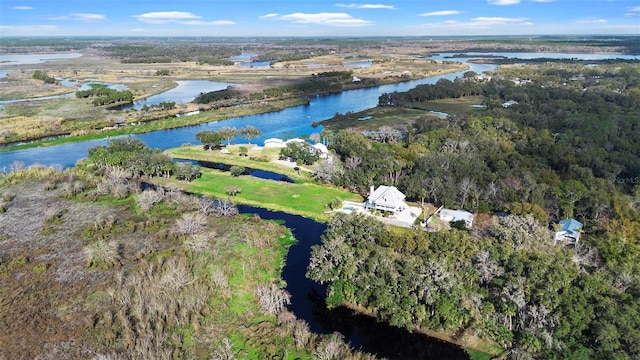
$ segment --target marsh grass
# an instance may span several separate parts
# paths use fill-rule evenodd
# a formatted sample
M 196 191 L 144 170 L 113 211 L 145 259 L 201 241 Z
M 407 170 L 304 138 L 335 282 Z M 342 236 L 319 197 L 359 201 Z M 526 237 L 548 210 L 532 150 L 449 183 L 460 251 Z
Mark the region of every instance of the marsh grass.
M 161 204 L 174 204 L 176 191 L 162 191 L 163 201 L 155 204 L 144 215 L 139 211 L 133 193 L 122 200 L 109 194 L 98 196 L 90 195 L 100 181 L 75 168 L 62 171 L 39 168 L 19 170 L 0 178 L 0 192 L 10 194 L 11 205 L 0 220 L 0 275 L 0 298 L 13 300 L 0 304 L 0 345 L 0 358 L 40 358 L 48 356 L 60 359 L 93 358 L 213 358 L 222 347 L 238 358 L 266 358 L 309 359 L 321 340 L 307 334 L 294 334 L 294 324 L 302 321 L 281 314 L 283 308 L 277 308 L 278 314 L 264 315 L 255 290 L 259 285 L 280 290 L 284 285 L 280 277 L 288 247 L 296 241 L 288 230 L 274 222 L 267 222 L 258 218 L 236 215 L 224 217 L 208 216 L 187 234 L 171 230 L 191 212 L 153 214 Z M 85 178 L 88 189 L 66 198 L 62 189 L 65 183 L 72 183 Z M 40 234 L 40 230 L 46 222 L 56 226 L 55 234 Z M 45 191 L 49 181 L 55 181 L 59 186 Z M 43 328 L 56 328 L 55 335 L 48 334 Z M 43 210 L 43 203 L 52 210 Z

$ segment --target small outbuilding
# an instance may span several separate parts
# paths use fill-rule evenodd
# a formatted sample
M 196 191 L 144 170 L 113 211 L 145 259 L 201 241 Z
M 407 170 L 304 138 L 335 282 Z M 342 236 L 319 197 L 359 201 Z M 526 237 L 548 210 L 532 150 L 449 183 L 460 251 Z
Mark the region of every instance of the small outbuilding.
M 560 242 L 566 245 L 575 245 L 579 240 L 580 236 L 580 232 L 583 228 L 583 224 L 572 218 L 568 218 L 560 221 L 558 226 L 559 228 L 556 232 L 554 238 L 554 244 Z
M 440 220 L 442 221 L 449 222 L 464 221 L 466 227 L 470 229 L 473 225 L 474 218 L 474 214 L 464 210 L 456 210 L 446 209 L 442 207 L 436 211 Z

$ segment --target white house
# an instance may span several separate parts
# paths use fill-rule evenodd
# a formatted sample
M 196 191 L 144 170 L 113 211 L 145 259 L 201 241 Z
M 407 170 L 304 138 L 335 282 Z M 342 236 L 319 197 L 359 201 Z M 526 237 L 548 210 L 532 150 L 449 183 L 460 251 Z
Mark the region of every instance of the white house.
M 376 189 L 374 191 L 374 186 L 371 185 L 370 194 L 365 204 L 365 209 L 375 209 L 375 210 L 392 212 L 394 214 L 402 211 L 408 207 L 404 200 L 406 196 L 395 187 L 381 185 Z
M 566 219 L 559 222 L 560 229 L 555 233 L 554 239 L 554 243 L 561 242 L 565 244 L 571 244 L 575 245 L 579 241 L 580 235 L 580 231 L 583 227 L 583 224 L 574 219 Z
M 457 210 L 445 209 L 441 207 L 436 213 L 438 213 L 439 219 L 446 222 L 464 221 L 467 228 L 471 228 L 473 226 L 474 214 L 464 210 Z
M 316 149 L 320 154 L 320 158 L 327 158 L 329 153 L 327 146 L 321 143 L 317 143 L 311 146 Z
M 291 138 L 293 139 L 286 140 L 285 143 L 286 144 L 297 142 L 298 143 L 302 143 L 307 142 L 303 139 L 299 138 Z

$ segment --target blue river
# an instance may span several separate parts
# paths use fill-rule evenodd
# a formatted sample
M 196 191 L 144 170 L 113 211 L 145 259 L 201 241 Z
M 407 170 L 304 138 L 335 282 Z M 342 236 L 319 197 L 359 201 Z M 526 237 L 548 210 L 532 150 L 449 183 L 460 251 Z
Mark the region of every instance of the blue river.
M 375 107 L 381 94 L 397 91 L 406 91 L 420 84 L 432 84 L 443 78 L 454 80 L 464 72 L 450 74 L 411 81 L 368 88 L 346 91 L 340 93 L 313 97 L 308 105 L 302 105 L 275 112 L 235 118 L 188 127 L 158 131 L 130 136 L 140 139 L 153 148 L 167 149 L 179 146 L 186 143 L 195 143 L 195 133 L 206 130 L 217 130 L 224 126 L 240 128 L 251 125 L 260 129 L 262 133 L 261 138 L 253 139 L 252 143 L 262 144 L 263 140 L 274 137 L 290 138 L 321 131 L 322 127 L 314 128 L 311 123 L 331 118 L 337 113 L 357 112 Z M 35 164 L 66 167 L 72 166 L 79 160 L 85 157 L 89 148 L 99 145 L 107 145 L 110 139 L 101 139 L 67 144 L 6 152 L 0 153 L 0 169 L 7 168 L 17 160 L 27 166 Z M 480 72 L 493 69 L 494 65 L 484 65 L 470 64 L 472 71 Z M 246 139 L 237 138 L 235 142 L 246 142 Z M 454 59 L 459 62 L 466 59 Z

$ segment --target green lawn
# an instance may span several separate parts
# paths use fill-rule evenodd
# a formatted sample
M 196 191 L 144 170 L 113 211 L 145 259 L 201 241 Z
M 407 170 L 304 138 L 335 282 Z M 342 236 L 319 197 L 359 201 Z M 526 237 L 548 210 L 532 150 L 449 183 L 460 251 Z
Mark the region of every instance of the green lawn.
M 376 107 L 365 111 L 337 115 L 331 118 L 320 122 L 320 124 L 331 130 L 336 131 L 344 129 L 369 130 L 373 130 L 383 126 L 408 126 L 413 123 L 418 119 L 427 116 L 434 116 L 421 110 L 415 109 L 396 107 Z
M 203 149 L 201 145 L 193 146 L 185 146 L 164 151 L 170 156 L 174 158 L 205 161 L 217 163 L 223 163 L 229 165 L 233 165 L 273 172 L 285 175 L 296 180 L 311 180 L 311 173 L 303 171 L 299 173 L 292 168 L 271 162 L 278 159 L 281 148 L 264 148 L 253 145 L 243 144 L 245 145 L 232 145 L 225 147 L 231 154 L 224 154 L 217 150 L 209 151 Z M 248 156 L 244 157 L 238 156 L 240 146 L 244 146 L 248 148 Z M 257 158 L 268 160 L 269 161 L 256 161 Z
M 444 112 L 450 114 L 477 114 L 485 110 L 475 107 L 471 105 L 478 105 L 482 104 L 483 98 L 480 96 L 466 96 L 468 97 L 442 99 L 426 101 L 425 102 L 410 104 L 415 108 L 435 111 Z
M 234 177 L 227 173 L 216 170 L 202 168 L 202 177 L 190 183 L 164 179 L 158 179 L 160 184 L 169 181 L 177 184 L 185 190 L 192 192 L 215 197 L 229 199 L 235 203 L 244 204 L 300 215 L 322 221 L 330 218 L 328 203 L 337 197 L 343 200 L 363 201 L 362 196 L 342 190 L 323 186 L 307 182 L 303 183 L 291 183 L 260 179 L 246 175 Z M 227 194 L 227 189 L 233 186 L 239 187 L 242 191 L 234 197 Z

